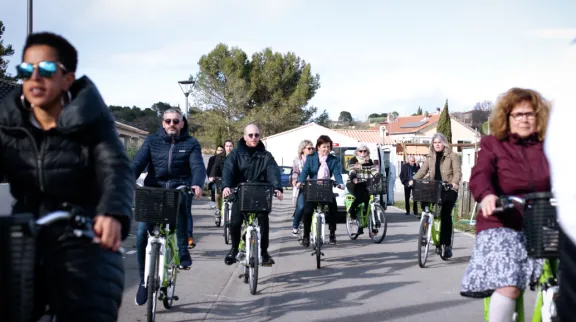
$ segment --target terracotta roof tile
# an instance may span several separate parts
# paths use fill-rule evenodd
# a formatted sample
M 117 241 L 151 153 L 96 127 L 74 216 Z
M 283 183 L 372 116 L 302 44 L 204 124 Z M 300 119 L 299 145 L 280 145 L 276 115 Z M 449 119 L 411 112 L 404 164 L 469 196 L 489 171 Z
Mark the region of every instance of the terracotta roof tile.
M 354 130 L 338 129 L 334 129 L 334 131 L 347 136 L 354 138 L 360 142 L 373 143 L 377 143 L 382 144 L 383 142 L 382 138 L 378 130 Z M 394 144 L 393 140 L 387 135 L 383 144 Z
M 412 133 L 417 132 L 437 122 L 439 119 L 440 114 L 431 114 L 426 120 L 426 122 L 419 125 L 417 124 L 424 121 L 425 117 L 424 115 L 412 116 L 404 116 L 398 117 L 394 122 L 383 124 L 386 126 L 386 130 L 388 134 Z M 411 123 L 417 126 L 405 127 Z M 373 131 L 377 128 L 372 128 Z

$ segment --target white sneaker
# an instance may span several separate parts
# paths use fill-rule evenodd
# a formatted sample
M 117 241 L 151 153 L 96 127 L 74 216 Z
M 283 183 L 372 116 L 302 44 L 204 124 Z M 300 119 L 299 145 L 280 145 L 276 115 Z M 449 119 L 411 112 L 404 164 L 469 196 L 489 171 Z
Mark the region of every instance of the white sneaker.
M 298 229 L 293 229 L 292 232 L 292 236 L 294 237 L 298 237 Z
M 215 202 L 210 202 L 210 208 L 213 209 L 215 208 Z

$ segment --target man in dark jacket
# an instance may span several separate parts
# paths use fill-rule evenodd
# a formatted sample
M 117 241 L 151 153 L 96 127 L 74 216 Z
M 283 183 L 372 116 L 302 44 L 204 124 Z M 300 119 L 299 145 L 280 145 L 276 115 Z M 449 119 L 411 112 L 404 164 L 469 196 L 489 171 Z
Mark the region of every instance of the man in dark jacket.
M 400 174 L 400 178 L 401 182 L 404 186 L 405 199 L 406 215 L 410 215 L 410 196 L 412 192 L 412 187 L 408 185 L 411 179 L 412 181 L 413 176 L 418 172 L 420 168 L 418 164 L 416 164 L 414 156 L 409 156 L 409 162 L 402 165 Z M 418 217 L 418 209 L 417 202 L 415 201 L 413 202 L 414 214 Z
M 27 38 L 22 57 L 23 62 L 18 65 L 18 75 L 23 81 L 0 103 L 0 177 L 5 177 L 15 202 L 12 211 L 15 216 L 30 212 L 37 218 L 58 210 L 68 210 L 67 204 L 75 205 L 83 211 L 83 216 L 94 218 L 95 243 L 67 236 L 65 223 L 55 224 L 44 228 L 37 240 L 37 262 L 40 266 L 36 269 L 34 311 L 19 312 L 35 316 L 29 320 L 38 321 L 48 304 L 59 321 L 116 321 L 124 287 L 124 266 L 121 254 L 117 250 L 130 231 L 134 183 L 129 161 L 125 149 L 118 136 L 112 116 L 96 87 L 87 77 L 76 79 L 77 51 L 66 39 L 51 33 L 33 33 Z M 10 287 L 3 284 L 0 291 L 11 296 Z M 12 321 L 14 317 L 2 316 L 3 321 Z M 0 245 L 4 254 L 11 251 Z M 6 303 L 1 303 L 2 313 Z
M 282 201 L 282 187 L 279 167 L 270 152 L 266 151 L 264 145 L 260 140 L 260 134 L 257 125 L 250 124 L 244 130 L 244 137 L 240 139 L 235 150 L 233 150 L 227 158 L 224 165 L 222 181 L 223 193 L 223 197 L 228 197 L 231 193 L 231 189 L 244 182 L 265 182 L 269 183 L 275 187 L 275 196 Z M 232 265 L 236 260 L 241 236 L 241 229 L 243 217 L 239 210 L 239 202 L 234 202 L 232 207 L 231 226 L 232 247 L 225 259 L 226 265 Z M 261 247 L 262 265 L 269 266 L 275 264 L 268 252 L 269 240 L 269 222 L 268 213 L 258 213 L 258 220 L 261 230 Z
M 150 134 L 134 157 L 133 162 L 134 173 L 137 179 L 148 165 L 148 173 L 144 181 L 144 186 L 153 187 L 160 187 L 173 189 L 182 184 L 191 185 L 197 199 L 202 196 L 202 186 L 206 177 L 206 172 L 199 142 L 189 134 L 187 122 L 178 109 L 168 109 L 163 114 L 162 127 L 155 136 Z M 192 220 L 191 213 L 191 198 L 181 198 L 180 212 L 177 222 L 177 240 L 182 268 L 186 269 L 190 267 L 192 263 L 187 247 L 188 237 L 188 220 Z M 147 300 L 147 292 L 144 286 L 145 251 L 147 243 L 147 231 L 153 228 L 152 224 L 140 222 L 137 233 L 137 251 L 140 279 L 140 284 L 136 298 L 136 305 L 144 305 Z

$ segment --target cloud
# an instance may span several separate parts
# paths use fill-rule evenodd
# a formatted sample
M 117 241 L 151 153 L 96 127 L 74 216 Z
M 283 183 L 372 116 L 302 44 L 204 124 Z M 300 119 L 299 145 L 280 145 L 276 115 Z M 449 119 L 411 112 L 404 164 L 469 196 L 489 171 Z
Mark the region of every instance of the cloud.
M 576 39 L 576 28 L 550 28 L 546 29 L 538 29 L 526 31 L 524 34 L 526 36 L 544 39 L 559 39 L 572 40 Z

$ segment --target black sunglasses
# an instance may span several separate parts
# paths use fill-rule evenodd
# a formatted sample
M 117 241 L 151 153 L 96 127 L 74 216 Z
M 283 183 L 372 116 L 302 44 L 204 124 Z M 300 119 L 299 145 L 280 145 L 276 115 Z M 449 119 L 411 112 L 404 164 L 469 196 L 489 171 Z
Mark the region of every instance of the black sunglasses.
M 20 79 L 27 80 L 31 77 L 35 69 L 37 69 L 39 76 L 46 78 L 52 78 L 57 71 L 59 66 L 63 71 L 63 72 L 67 72 L 67 70 L 63 64 L 58 62 L 47 61 L 43 61 L 36 64 L 37 65 L 24 62 L 17 66 L 16 65 L 17 74 Z
M 251 138 L 259 138 L 260 136 L 260 134 L 258 133 L 252 133 L 248 134 L 248 137 Z
M 166 124 L 170 124 L 171 122 L 175 125 L 177 125 L 181 122 L 180 121 L 179 119 L 164 119 L 164 121 Z

